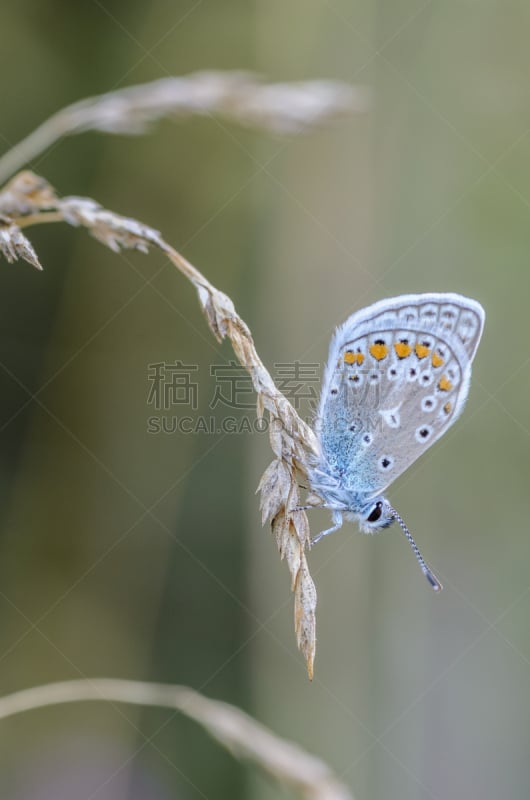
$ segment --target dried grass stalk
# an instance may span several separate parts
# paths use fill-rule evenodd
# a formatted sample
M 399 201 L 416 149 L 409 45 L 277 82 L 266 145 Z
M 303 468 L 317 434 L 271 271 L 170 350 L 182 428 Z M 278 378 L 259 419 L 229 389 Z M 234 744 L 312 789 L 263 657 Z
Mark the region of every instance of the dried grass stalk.
M 169 708 L 184 714 L 198 723 L 211 735 L 238 758 L 248 759 L 276 780 L 289 786 L 298 796 L 307 800 L 352 800 L 352 796 L 346 786 L 338 781 L 325 762 L 303 750 L 292 742 L 281 739 L 248 715 L 228 703 L 209 699 L 188 687 L 113 679 L 101 678 L 86 680 L 78 680 L 49 684 L 20 691 L 0 698 L 0 719 L 5 719 L 16 714 L 52 705 L 85 701 L 100 701 Z
M 19 259 L 23 259 L 38 269 L 43 270 L 35 251 L 27 238 L 22 233 L 19 227 L 8 217 L 0 214 L 0 251 L 4 256 L 8 262 L 12 263 Z
M 264 84 L 251 72 L 194 72 L 188 76 L 170 77 L 85 99 L 64 108 L 52 116 L 0 159 L 0 181 L 6 180 L 57 140 L 65 136 L 92 130 L 115 134 L 142 134 L 151 123 L 165 116 L 199 115 L 204 116 L 221 116 L 243 125 L 281 134 L 301 133 L 317 125 L 326 123 L 340 115 L 367 110 L 370 104 L 369 89 L 339 82 L 322 80 L 293 83 Z
M 275 457 L 260 481 L 262 522 L 270 521 L 281 557 L 286 559 L 291 575 L 291 584 L 295 597 L 295 629 L 298 645 L 306 660 L 308 675 L 312 679 L 316 643 L 315 618 L 317 595 L 304 552 L 310 541 L 308 520 L 304 511 L 293 511 L 299 504 L 298 478 L 306 478 L 306 459 L 317 452 L 316 438 L 310 427 L 306 425 L 286 398 L 277 388 L 257 353 L 249 328 L 237 313 L 229 297 L 215 288 L 198 270 L 164 240 L 158 231 L 137 221 L 104 209 L 91 199 L 79 197 L 58 197 L 46 181 L 30 172 L 23 172 L 16 176 L 0 193 L 0 211 L 15 230 L 34 224 L 61 221 L 76 226 L 83 226 L 96 238 L 114 251 L 129 247 L 146 253 L 149 245 L 158 247 L 195 286 L 200 304 L 212 331 L 218 342 L 228 336 L 239 361 L 250 374 L 257 397 L 257 412 L 260 417 L 267 410 L 270 418 L 270 441 Z

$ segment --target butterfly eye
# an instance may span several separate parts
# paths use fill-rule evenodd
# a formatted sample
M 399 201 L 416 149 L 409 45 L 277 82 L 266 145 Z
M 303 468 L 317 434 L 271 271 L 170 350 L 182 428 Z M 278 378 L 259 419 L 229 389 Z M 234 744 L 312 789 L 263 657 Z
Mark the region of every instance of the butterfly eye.
M 381 518 L 383 506 L 382 502 L 378 501 L 370 514 L 367 518 L 367 522 L 371 522 L 372 523 L 377 521 Z

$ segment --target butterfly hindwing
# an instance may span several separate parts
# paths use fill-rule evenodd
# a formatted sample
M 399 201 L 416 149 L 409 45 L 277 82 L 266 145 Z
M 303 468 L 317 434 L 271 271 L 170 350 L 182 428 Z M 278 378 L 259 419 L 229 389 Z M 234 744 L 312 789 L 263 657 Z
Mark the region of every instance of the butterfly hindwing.
M 331 342 L 329 359 L 325 372 L 316 428 L 326 469 L 346 487 L 358 493 L 374 494 L 380 492 L 403 472 L 445 432 L 461 413 L 468 393 L 472 361 L 483 329 L 484 313 L 479 303 L 454 294 L 425 294 L 403 296 L 379 302 L 351 316 L 337 331 Z

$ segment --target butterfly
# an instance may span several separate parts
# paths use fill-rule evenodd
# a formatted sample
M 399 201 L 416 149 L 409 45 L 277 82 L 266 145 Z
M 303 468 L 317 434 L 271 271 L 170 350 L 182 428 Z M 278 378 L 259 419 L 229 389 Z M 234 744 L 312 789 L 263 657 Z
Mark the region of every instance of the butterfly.
M 320 507 L 331 509 L 333 525 L 312 539 L 313 544 L 341 527 L 345 520 L 357 521 L 362 532 L 375 532 L 397 521 L 405 535 L 424 574 L 435 591 L 441 590 L 442 585 L 425 561 L 402 518 L 381 493 L 445 433 L 461 414 L 469 391 L 472 363 L 483 331 L 485 311 L 477 301 L 452 293 L 408 294 L 380 301 L 351 315 L 332 337 L 315 425 L 319 453 L 309 468 L 310 487 L 323 501 Z

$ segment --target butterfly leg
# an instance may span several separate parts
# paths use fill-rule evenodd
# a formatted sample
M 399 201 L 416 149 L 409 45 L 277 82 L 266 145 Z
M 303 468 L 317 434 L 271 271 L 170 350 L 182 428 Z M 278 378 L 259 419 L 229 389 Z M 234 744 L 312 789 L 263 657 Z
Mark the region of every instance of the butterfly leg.
M 332 519 L 334 524 L 332 527 L 321 532 L 311 540 L 311 545 L 314 545 L 324 537 L 334 532 L 343 526 L 343 517 L 342 512 L 338 511 L 334 511 L 332 515 Z

